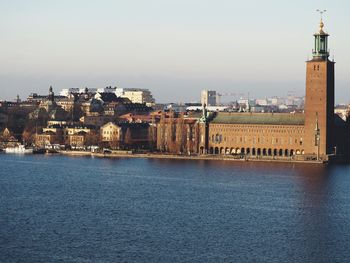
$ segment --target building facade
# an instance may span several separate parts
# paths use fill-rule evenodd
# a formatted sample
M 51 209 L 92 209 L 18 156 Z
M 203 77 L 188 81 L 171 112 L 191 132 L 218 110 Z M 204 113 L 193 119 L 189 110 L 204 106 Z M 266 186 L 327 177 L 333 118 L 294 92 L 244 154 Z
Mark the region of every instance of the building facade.
M 155 101 L 149 89 L 122 89 L 122 92 L 118 91 L 120 96 L 120 97 L 129 99 L 131 102 L 136 103 L 145 104 L 150 107 L 152 107 L 155 103 Z
M 201 103 L 202 105 L 211 106 L 216 106 L 217 102 L 216 91 L 204 90 L 202 90 L 201 95 Z
M 117 148 L 120 146 L 122 139 L 122 130 L 120 126 L 112 122 L 108 122 L 100 128 L 100 134 L 101 138 L 100 138 L 102 143 L 107 145 L 107 144 L 112 148 Z

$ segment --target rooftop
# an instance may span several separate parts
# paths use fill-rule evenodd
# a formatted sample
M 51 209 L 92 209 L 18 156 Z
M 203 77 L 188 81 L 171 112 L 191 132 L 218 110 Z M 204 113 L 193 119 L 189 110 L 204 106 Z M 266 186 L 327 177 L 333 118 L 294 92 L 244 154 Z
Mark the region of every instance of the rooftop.
M 219 112 L 210 123 L 237 124 L 249 124 L 272 125 L 304 125 L 305 119 L 305 115 L 300 113 L 295 114 L 287 113 L 225 113 Z

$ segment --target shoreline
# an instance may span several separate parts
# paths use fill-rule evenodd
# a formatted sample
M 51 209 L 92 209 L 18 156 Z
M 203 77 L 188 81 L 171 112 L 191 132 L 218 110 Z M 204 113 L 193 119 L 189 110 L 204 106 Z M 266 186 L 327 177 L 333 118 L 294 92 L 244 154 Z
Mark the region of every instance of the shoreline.
M 314 160 L 310 161 L 290 159 L 278 159 L 256 158 L 236 158 L 220 156 L 203 155 L 199 156 L 190 156 L 169 154 L 147 153 L 107 153 L 109 154 L 101 153 L 97 153 L 81 151 L 60 151 L 58 154 L 69 156 L 84 156 L 88 157 L 109 158 L 137 158 L 156 159 L 160 159 L 191 160 L 211 160 L 222 161 L 245 162 L 267 162 L 290 163 L 296 163 L 319 164 L 326 164 L 330 162 L 321 160 L 320 161 Z

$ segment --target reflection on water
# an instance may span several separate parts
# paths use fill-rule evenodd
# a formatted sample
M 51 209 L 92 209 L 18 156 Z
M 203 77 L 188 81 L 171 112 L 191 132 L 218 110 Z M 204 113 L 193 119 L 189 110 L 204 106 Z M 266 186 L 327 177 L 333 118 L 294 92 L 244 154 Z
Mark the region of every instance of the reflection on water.
M 308 164 L 168 160 L 146 159 L 108 159 L 53 156 L 22 156 L 0 155 L 0 225 L 0 262 L 155 262 L 215 262 L 346 262 L 350 255 L 348 246 L 350 239 L 350 166 L 342 165 L 331 166 Z

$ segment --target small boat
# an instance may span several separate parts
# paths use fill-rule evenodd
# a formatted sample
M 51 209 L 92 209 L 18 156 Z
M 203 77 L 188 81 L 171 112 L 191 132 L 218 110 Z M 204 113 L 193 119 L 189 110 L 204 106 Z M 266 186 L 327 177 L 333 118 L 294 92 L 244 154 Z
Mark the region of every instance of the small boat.
M 5 152 L 8 153 L 24 154 L 28 154 L 33 153 L 33 148 L 27 148 L 23 145 L 19 145 L 14 147 L 9 147 L 5 148 Z
M 45 154 L 46 153 L 46 149 L 44 148 L 36 148 L 34 149 L 33 150 L 33 154 Z
M 50 154 L 55 154 L 60 152 L 56 149 L 47 149 L 46 152 Z

